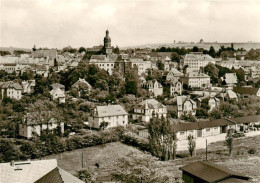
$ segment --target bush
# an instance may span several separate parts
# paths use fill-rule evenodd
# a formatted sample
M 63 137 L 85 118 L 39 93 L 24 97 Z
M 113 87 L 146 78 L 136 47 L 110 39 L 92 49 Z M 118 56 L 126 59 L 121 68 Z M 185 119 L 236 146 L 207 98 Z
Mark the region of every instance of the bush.
M 233 136 L 234 138 L 245 137 L 245 134 L 243 133 L 234 133 Z
M 137 135 L 137 134 L 130 132 L 123 134 L 122 137 L 122 142 L 126 144 L 140 148 L 142 150 L 146 151 L 150 151 L 149 144 L 148 140 Z
M 248 150 L 249 155 L 250 154 L 256 154 L 256 149 L 252 149 L 254 148 Z

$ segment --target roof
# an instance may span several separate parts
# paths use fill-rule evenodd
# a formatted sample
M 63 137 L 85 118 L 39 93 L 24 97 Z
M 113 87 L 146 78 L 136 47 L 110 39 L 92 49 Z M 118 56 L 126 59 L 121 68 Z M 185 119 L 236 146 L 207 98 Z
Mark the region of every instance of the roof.
M 244 123 L 255 122 L 259 122 L 260 120 L 260 115 L 254 115 L 252 116 L 246 116 L 242 117 L 232 118 L 230 120 L 236 123 Z
M 153 109 L 164 108 L 165 106 L 156 100 L 154 99 L 147 99 L 143 101 L 136 105 L 135 108 L 142 109 L 146 109 L 144 108 L 149 109 Z
M 56 88 L 65 89 L 65 86 L 61 84 L 57 83 L 54 83 L 50 86 L 54 89 Z
M 175 131 L 184 131 L 200 129 L 214 127 L 230 125 L 234 125 L 234 123 L 227 119 L 223 118 L 219 119 L 217 119 L 209 121 L 196 122 L 190 123 L 183 123 L 175 124 L 174 127 Z
M 188 97 L 186 96 L 177 96 L 177 105 L 183 105 L 188 99 L 192 104 L 196 104 L 196 102 Z
M 84 79 L 79 78 L 78 81 L 77 81 L 71 86 L 74 87 L 78 87 L 79 84 L 84 84 L 88 86 L 90 88 L 92 88 L 92 86 Z
M 115 116 L 124 115 L 128 115 L 128 114 L 124 109 L 122 106 L 118 105 L 111 105 L 107 106 L 97 106 L 96 108 L 97 116 L 100 117 Z
M 227 84 L 232 84 L 237 83 L 237 78 L 236 73 L 226 73 L 225 76 L 225 80 Z
M 232 99 L 236 99 L 237 98 L 237 94 L 232 90 L 228 90 L 226 91 L 229 98 Z
M 8 81 L 6 82 L 1 82 L 0 87 L 3 88 L 13 88 L 17 90 L 22 90 L 22 86 L 18 83 L 14 83 L 13 81 Z
M 191 78 L 210 78 L 210 76 L 204 73 L 191 72 L 185 75 L 187 76 L 184 77 Z
M 207 54 L 198 53 L 200 54 L 196 53 L 188 53 L 190 54 L 186 54 L 184 58 L 185 60 L 190 59 L 195 59 L 201 61 L 214 61 L 216 60 L 209 55 Z
M 47 174 L 45 175 L 35 182 L 36 183 L 67 183 L 83 183 L 83 181 L 82 181 L 76 177 L 72 175 L 64 170 L 58 167 L 57 167 L 51 171 Z
M 243 94 L 256 95 L 259 89 L 260 88 L 248 87 L 234 87 L 233 89 L 235 93 Z
M 14 167 L 13 165 L 12 167 L 10 163 L 0 163 L 0 171 L 1 169 L 0 178 L 1 182 L 9 182 L 9 183 L 13 182 L 26 183 L 30 182 L 31 183 L 36 181 L 57 167 L 57 160 L 55 159 L 51 159 L 49 160 L 36 160 L 32 161 L 14 162 Z
M 221 166 L 205 161 L 196 161 L 198 162 L 194 162 L 180 168 L 180 169 L 186 172 L 207 182 L 218 182 L 229 178 L 233 178 L 245 180 L 248 180 L 249 178 L 229 169 L 225 167 Z

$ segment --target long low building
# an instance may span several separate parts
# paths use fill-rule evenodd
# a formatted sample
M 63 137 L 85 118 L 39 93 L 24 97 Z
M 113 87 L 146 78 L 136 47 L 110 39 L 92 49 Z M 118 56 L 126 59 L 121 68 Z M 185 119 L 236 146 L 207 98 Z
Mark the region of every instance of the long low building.
M 249 116 L 234 118 L 223 118 L 209 121 L 205 121 L 192 123 L 182 123 L 176 124 L 174 125 L 174 129 L 176 133 L 176 136 L 178 140 L 186 140 L 189 135 L 194 135 L 192 136 L 196 138 L 199 137 L 205 137 L 217 135 L 224 133 L 225 133 L 231 128 L 238 132 L 245 132 L 255 130 L 258 128 L 254 126 L 256 125 L 260 126 L 260 115 L 252 115 L 254 116 Z M 140 136 L 147 137 L 149 136 L 148 131 L 147 129 L 143 129 L 138 132 Z

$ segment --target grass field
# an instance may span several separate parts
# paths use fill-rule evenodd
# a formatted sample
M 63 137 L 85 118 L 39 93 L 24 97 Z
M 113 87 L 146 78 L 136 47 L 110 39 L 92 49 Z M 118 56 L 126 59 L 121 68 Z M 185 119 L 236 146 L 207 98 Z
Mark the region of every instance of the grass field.
M 96 146 L 55 155 L 44 157 L 48 159 L 55 158 L 58 160 L 58 166 L 71 173 L 77 175 L 77 171 L 87 168 L 95 172 L 95 176 L 100 180 L 109 180 L 110 175 L 114 172 L 116 168 L 116 164 L 119 158 L 133 152 L 142 156 L 143 152 L 133 147 L 121 143 L 117 141 L 116 143 L 112 143 L 101 146 Z M 230 168 L 243 174 L 259 180 L 260 182 L 260 136 L 253 137 L 249 137 L 240 139 L 234 139 L 234 152 L 233 159 L 229 156 L 227 148 L 223 141 L 213 143 L 208 146 L 208 160 L 226 167 Z M 178 168 L 191 162 L 199 160 L 205 160 L 206 155 L 204 150 L 200 150 L 195 157 L 189 158 L 187 152 L 182 152 L 181 155 L 185 158 L 178 158 L 174 160 L 163 162 L 160 161 L 156 162 L 156 168 L 162 175 L 166 175 L 170 178 L 171 182 L 175 182 L 173 181 L 181 178 L 181 172 Z M 252 149 L 253 147 L 257 151 L 253 154 L 248 153 L 248 150 Z M 100 166 L 98 169 L 95 165 L 97 162 Z M 82 153 L 83 155 L 83 169 L 82 166 Z

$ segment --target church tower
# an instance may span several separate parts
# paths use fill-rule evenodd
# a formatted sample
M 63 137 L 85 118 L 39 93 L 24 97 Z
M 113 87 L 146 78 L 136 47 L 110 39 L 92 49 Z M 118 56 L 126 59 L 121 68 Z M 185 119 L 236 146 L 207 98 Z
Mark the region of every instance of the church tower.
M 106 36 L 104 38 L 104 46 L 105 54 L 108 56 L 112 54 L 111 39 L 109 36 L 109 32 L 110 31 L 106 30 Z

